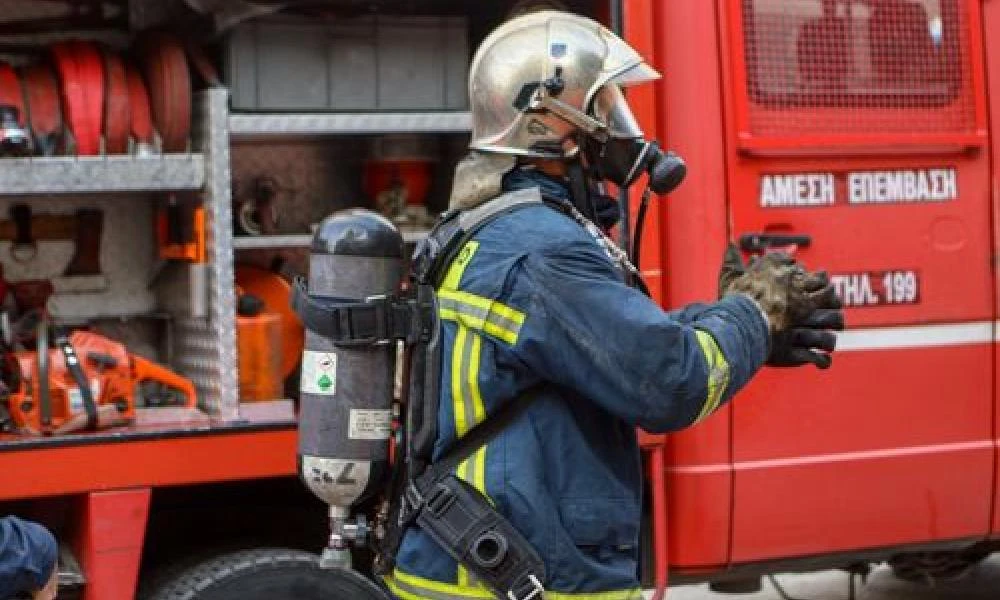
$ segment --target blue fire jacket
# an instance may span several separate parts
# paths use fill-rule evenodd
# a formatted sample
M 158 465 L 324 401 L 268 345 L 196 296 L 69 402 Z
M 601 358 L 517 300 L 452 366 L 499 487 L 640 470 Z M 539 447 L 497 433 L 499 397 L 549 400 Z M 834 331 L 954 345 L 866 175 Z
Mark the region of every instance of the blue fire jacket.
M 57 544 L 51 533 L 41 525 L 12 517 L 0 518 L 0 599 L 6 600 L 20 593 L 34 591 L 44 587 L 52 573 L 57 558 Z
M 436 457 L 499 406 L 542 381 L 551 384 L 512 425 L 459 466 L 456 474 L 481 491 L 539 552 L 547 567 L 546 598 L 592 600 L 630 600 L 640 598 L 637 572 L 642 480 L 636 426 L 655 433 L 679 430 L 701 420 L 723 405 L 759 369 L 767 355 L 768 323 L 754 302 L 738 296 L 668 314 L 640 293 L 623 284 L 621 276 L 594 237 L 567 215 L 541 204 L 502 215 L 481 229 L 456 257 L 438 291 L 444 346 Z M 403 600 L 485 599 L 494 597 L 415 525 L 406 530 L 393 573 L 384 580 L 393 594 Z

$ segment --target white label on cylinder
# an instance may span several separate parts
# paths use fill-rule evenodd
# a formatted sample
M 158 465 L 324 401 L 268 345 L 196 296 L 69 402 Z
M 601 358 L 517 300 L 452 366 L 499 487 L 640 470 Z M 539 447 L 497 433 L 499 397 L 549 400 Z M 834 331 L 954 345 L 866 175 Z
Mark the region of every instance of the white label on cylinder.
M 306 350 L 303 354 L 301 370 L 300 391 L 304 393 L 326 395 L 335 395 L 336 391 L 337 371 L 337 355 L 331 352 L 319 352 Z
M 384 440 L 389 438 L 391 433 L 391 411 L 382 409 L 351 409 L 349 419 L 349 438 L 360 440 Z

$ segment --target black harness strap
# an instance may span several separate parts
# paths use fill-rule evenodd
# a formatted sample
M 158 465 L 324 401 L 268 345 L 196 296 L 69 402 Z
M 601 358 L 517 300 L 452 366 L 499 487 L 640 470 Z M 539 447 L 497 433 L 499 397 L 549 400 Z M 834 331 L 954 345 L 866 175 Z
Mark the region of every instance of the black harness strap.
M 457 440 L 438 460 L 427 466 L 424 473 L 411 482 L 407 494 L 415 492 L 414 500 L 418 500 L 424 491 L 431 489 L 436 482 L 450 474 L 464 461 L 495 438 L 521 415 L 533 402 L 544 385 L 540 384 L 523 392 L 512 400 L 502 405 L 483 421 L 472 428 L 462 437 Z
M 434 304 L 415 297 L 375 296 L 361 301 L 311 296 L 304 278 L 299 277 L 293 282 L 292 307 L 306 328 L 327 338 L 337 345 L 346 347 L 384 344 L 396 340 L 402 340 L 410 344 L 429 338 L 432 332 Z

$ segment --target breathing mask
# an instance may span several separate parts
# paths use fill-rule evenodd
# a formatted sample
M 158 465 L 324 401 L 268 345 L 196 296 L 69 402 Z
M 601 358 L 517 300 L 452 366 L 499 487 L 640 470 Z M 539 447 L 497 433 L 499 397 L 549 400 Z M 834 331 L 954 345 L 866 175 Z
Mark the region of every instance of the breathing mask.
M 582 148 L 586 160 L 597 179 L 609 181 L 621 187 L 628 187 L 644 173 L 649 175 L 648 187 L 658 195 L 669 193 L 681 183 L 686 175 L 686 166 L 683 160 L 671 151 L 664 152 L 655 141 L 646 140 L 622 93 L 617 85 L 609 84 L 602 87 L 594 97 L 591 109 L 593 116 L 606 127 L 606 134 L 599 136 L 585 135 Z

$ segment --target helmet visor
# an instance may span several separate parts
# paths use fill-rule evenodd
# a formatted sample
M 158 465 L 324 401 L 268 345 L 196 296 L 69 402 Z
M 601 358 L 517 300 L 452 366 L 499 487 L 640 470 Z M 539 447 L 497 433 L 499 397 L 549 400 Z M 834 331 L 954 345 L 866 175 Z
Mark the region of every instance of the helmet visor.
M 633 66 L 610 78 L 607 83 L 614 83 L 622 87 L 626 87 L 656 80 L 661 77 L 660 73 L 644 62 Z
M 601 87 L 595 96 L 592 107 L 592 113 L 595 118 L 607 127 L 609 135 L 614 138 L 627 139 L 643 138 L 643 133 L 639 125 L 618 85 L 608 84 Z

